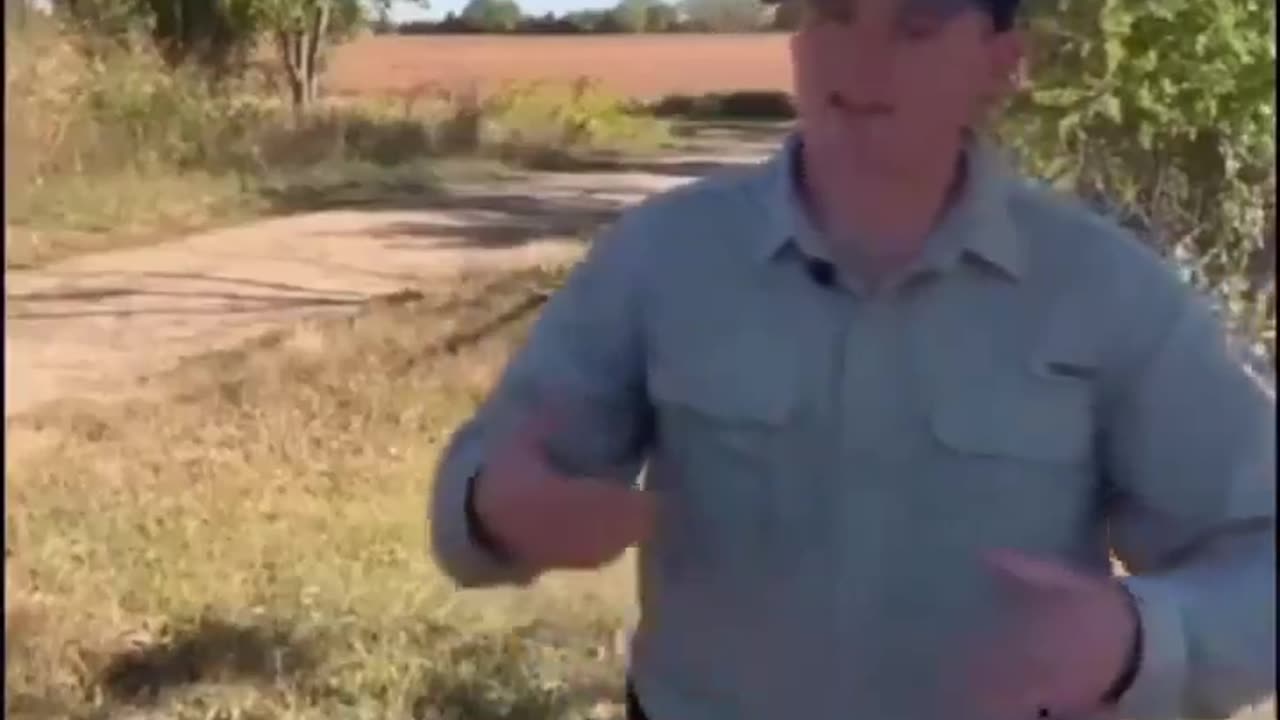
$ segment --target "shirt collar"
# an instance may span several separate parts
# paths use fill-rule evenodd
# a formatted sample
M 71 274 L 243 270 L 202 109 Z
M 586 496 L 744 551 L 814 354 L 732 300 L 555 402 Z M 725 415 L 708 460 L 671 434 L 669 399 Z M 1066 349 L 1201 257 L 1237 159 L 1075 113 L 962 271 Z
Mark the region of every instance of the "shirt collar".
M 988 141 L 976 137 L 966 148 L 968 165 L 965 184 L 958 199 L 948 210 L 930 238 L 943 240 L 943 246 L 950 245 L 961 254 L 977 258 L 997 268 L 1013 279 L 1021 278 L 1024 268 L 1024 249 L 1009 212 L 1008 195 L 1011 175 L 1001 153 Z M 825 243 L 802 198 L 799 171 L 800 134 L 793 132 L 785 140 L 781 148 L 765 165 L 765 198 L 769 213 L 769 229 L 760 235 L 756 256 L 763 261 L 771 259 L 790 243 L 807 254 L 826 259 Z

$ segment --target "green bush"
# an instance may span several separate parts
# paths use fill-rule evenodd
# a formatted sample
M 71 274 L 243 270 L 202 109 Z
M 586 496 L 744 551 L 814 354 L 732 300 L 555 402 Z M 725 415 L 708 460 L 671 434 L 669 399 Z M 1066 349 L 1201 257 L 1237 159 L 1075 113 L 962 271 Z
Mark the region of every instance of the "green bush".
M 705 94 L 701 96 L 673 95 L 663 98 L 652 106 L 652 112 L 661 117 L 679 117 L 692 119 L 787 120 L 795 118 L 795 107 L 788 92 L 760 90 Z
M 633 112 L 626 99 L 608 92 L 594 81 L 580 80 L 570 85 L 539 83 L 514 84 L 483 100 L 477 114 L 482 119 L 477 138 L 482 147 L 494 149 L 506 158 L 532 157 L 550 151 L 579 152 L 609 152 L 654 150 L 669 137 L 665 125 L 650 117 Z
M 1017 149 L 1029 170 L 1057 186 L 1076 192 L 1113 214 L 1182 264 L 1193 283 L 1216 296 L 1232 325 L 1251 346 L 1251 354 L 1275 362 L 1275 138 L 1275 5 L 1265 0 L 1047 0 L 1032 6 L 1032 88 L 1018 97 L 1003 127 L 1005 138 Z

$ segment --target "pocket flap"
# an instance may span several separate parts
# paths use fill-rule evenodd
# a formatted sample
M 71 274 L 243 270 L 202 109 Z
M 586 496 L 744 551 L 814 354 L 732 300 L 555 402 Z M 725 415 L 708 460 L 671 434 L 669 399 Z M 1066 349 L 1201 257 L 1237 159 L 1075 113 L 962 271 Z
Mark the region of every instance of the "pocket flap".
M 938 440 L 946 447 L 964 454 L 1015 458 L 1033 461 L 1063 463 L 1088 462 L 1091 457 L 1093 428 L 1090 396 L 1086 389 L 1060 383 L 1034 382 L 1022 387 L 997 388 L 988 392 L 964 391 L 938 401 L 931 412 L 931 423 Z
M 778 356 L 777 352 L 753 355 L 742 355 L 725 345 L 714 351 L 703 352 L 656 363 L 649 371 L 649 391 L 655 404 L 681 407 L 726 421 L 779 425 L 788 421 L 795 402 L 794 376 L 787 363 L 774 361 Z

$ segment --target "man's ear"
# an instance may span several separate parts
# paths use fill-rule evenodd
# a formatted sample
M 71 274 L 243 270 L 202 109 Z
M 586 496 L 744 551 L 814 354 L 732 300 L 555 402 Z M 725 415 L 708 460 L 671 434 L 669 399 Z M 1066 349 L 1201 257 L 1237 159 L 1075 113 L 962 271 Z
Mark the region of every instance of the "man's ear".
M 995 97 L 1004 97 L 1022 88 L 1026 78 L 1028 54 L 1028 40 L 1025 32 L 1017 27 L 995 35 L 991 40 L 990 57 L 990 86 Z

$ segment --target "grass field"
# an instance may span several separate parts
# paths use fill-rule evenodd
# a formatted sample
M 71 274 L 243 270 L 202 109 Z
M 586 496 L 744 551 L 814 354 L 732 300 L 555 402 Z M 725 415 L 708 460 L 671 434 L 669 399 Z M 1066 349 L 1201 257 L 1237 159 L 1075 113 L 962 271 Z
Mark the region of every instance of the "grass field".
M 482 395 L 561 271 L 551 269 L 476 276 L 426 289 L 420 301 L 372 306 L 355 319 L 303 325 L 237 350 L 194 360 L 163 381 L 173 397 L 106 405 L 67 403 L 7 424 L 6 717 L 16 720 L 114 718 L 269 718 L 558 719 L 618 717 L 622 663 L 617 640 L 633 587 L 627 567 L 549 579 L 529 595 L 497 591 L 458 595 L 427 560 L 424 497 L 440 445 Z
M 743 35 L 489 36 L 368 36 L 338 48 L 332 60 L 326 84 L 328 91 L 341 94 L 413 94 L 434 87 L 457 89 L 476 85 L 482 88 L 510 81 L 544 80 L 565 82 L 588 76 L 615 93 L 647 101 L 672 94 L 695 94 L 740 90 L 789 90 L 791 83 L 786 34 Z

